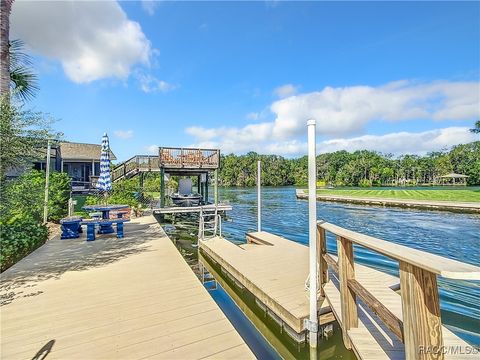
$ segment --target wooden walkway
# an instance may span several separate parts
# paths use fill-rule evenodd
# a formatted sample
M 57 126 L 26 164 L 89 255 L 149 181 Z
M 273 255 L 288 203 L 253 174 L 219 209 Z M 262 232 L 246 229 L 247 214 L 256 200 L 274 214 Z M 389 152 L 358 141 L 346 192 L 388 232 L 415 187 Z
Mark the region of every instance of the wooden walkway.
M 309 315 L 309 302 L 308 293 L 305 289 L 305 283 L 308 273 L 309 252 L 307 247 L 284 238 L 265 232 L 247 233 L 248 244 L 236 245 L 219 236 L 201 242 L 201 252 L 216 262 L 237 281 L 251 292 L 286 324 L 298 333 L 305 330 L 303 322 Z M 386 326 L 381 318 L 359 299 L 358 305 L 358 326 L 349 329 L 344 335 L 351 344 L 352 349 L 359 359 L 407 359 L 404 344 L 392 330 Z M 359 264 L 355 264 L 355 280 L 382 305 L 377 308 L 386 308 L 401 321 L 403 317 L 401 297 L 398 291 L 400 282 L 398 278 Z M 332 310 L 335 317 L 342 327 L 342 303 L 340 299 L 340 282 L 335 272 L 331 271 L 331 279 L 324 285 L 325 298 L 319 297 L 319 323 L 322 324 L 322 317 Z M 473 348 L 446 328 L 442 327 L 443 343 L 446 348 L 450 346 L 465 351 Z M 445 358 L 472 359 L 479 354 L 446 354 Z M 338 258 L 329 254 L 329 260 L 338 273 Z M 459 264 L 459 272 L 477 270 L 472 266 Z M 442 264 L 441 258 L 437 257 L 436 264 Z M 472 276 L 477 277 L 479 273 L 472 273 Z
M 336 202 L 359 204 L 378 206 L 385 206 L 422 209 L 435 210 L 440 210 L 456 212 L 476 213 L 480 213 L 480 202 L 467 202 L 445 201 L 416 200 L 402 199 L 396 199 L 365 197 L 359 197 L 339 195 L 317 195 L 317 200 L 323 201 Z M 308 195 L 303 189 L 296 189 L 296 197 L 299 199 L 308 199 Z
M 47 359 L 133 359 L 156 358 L 173 359 L 228 358 L 249 359 L 255 357 L 243 340 L 198 280 L 154 218 L 151 216 L 134 220 L 125 226 L 126 237 L 120 240 L 110 236 L 98 236 L 96 241 L 87 243 L 84 238 L 73 240 L 52 240 L 5 272 L 1 276 L 1 359 L 23 359 L 42 358 L 40 354 L 48 354 Z

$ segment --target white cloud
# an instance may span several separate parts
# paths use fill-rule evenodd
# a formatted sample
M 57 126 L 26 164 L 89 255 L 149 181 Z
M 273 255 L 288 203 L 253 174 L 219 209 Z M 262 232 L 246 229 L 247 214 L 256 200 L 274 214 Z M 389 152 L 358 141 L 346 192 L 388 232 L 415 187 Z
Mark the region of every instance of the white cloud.
M 437 129 L 417 133 L 407 132 L 403 132 L 391 133 L 383 135 L 366 135 L 358 137 L 334 139 L 325 141 L 317 145 L 317 150 L 322 153 L 340 150 L 354 151 L 363 149 L 379 151 L 385 153 L 401 154 L 406 153 L 424 154 L 428 152 L 441 150 L 458 144 L 471 142 L 475 140 L 475 135 L 471 133 L 467 127 L 447 127 L 449 128 Z
M 252 120 L 258 120 L 258 119 L 260 115 L 258 112 L 251 112 L 246 115 L 246 117 L 247 119 Z
M 275 88 L 273 92 L 275 96 L 280 97 L 278 98 L 283 98 L 294 95 L 298 92 L 298 86 L 291 84 L 285 84 L 285 85 Z
M 142 8 L 146 11 L 148 15 L 153 16 L 155 13 L 156 9 L 160 3 L 160 1 L 158 0 L 157 1 L 151 0 L 142 0 L 141 2 Z
M 158 79 L 150 74 L 138 73 L 136 75 L 141 90 L 146 93 L 158 92 L 162 92 L 164 93 L 172 90 L 178 87 L 165 81 Z
M 116 130 L 115 132 L 114 130 L 114 135 L 119 138 L 124 139 L 128 139 L 133 137 L 133 130 Z
M 144 147 L 144 151 L 146 152 L 146 155 L 158 155 L 159 151 L 159 146 L 154 144 L 152 145 L 151 145 Z
M 454 82 L 442 81 L 427 83 L 416 83 L 409 81 L 399 81 L 376 87 L 366 86 L 355 86 L 339 88 L 326 87 L 321 91 L 297 95 L 274 102 L 271 106 L 272 112 L 276 114 L 273 133 L 274 138 L 284 139 L 304 133 L 306 119 L 313 118 L 317 120 L 317 131 L 322 134 L 336 136 L 361 131 L 367 123 L 373 120 L 388 121 L 423 120 L 465 120 L 477 118 L 480 113 L 480 91 L 478 82 Z
M 369 150 L 398 155 L 407 153 L 412 154 L 424 154 L 433 151 L 438 151 L 458 144 L 471 142 L 475 140 L 475 135 L 471 133 L 467 127 L 448 127 L 450 128 L 437 129 L 421 132 L 406 132 L 390 133 L 382 135 L 366 135 L 358 137 L 348 138 L 339 138 L 317 142 L 317 153 L 324 153 L 345 150 L 352 152 L 358 150 Z M 299 156 L 307 154 L 307 143 L 299 140 L 279 141 L 250 142 L 234 141 L 229 138 L 224 138 L 220 141 L 212 140 L 201 141 L 191 145 L 192 147 L 220 148 L 222 152 L 229 153 L 245 153 L 249 151 L 255 151 L 262 154 L 274 154 L 286 156 Z
M 11 30 L 12 38 L 21 38 L 33 52 L 60 62 L 67 77 L 77 83 L 86 83 L 100 79 L 113 77 L 123 79 L 127 78 L 135 64 L 149 65 L 153 51 L 150 42 L 143 33 L 139 23 L 128 19 L 126 14 L 116 1 L 71 1 L 15 1 L 13 7 L 11 18 Z
M 249 124 L 243 127 L 226 127 L 212 128 L 192 127 L 186 129 L 187 134 L 192 135 L 197 143 L 217 146 L 228 152 L 243 152 L 251 150 L 270 153 L 277 153 L 286 155 L 303 153 L 306 147 L 302 140 L 306 133 L 306 119 L 313 118 L 317 120 L 317 130 L 319 134 L 331 139 L 321 145 L 329 151 L 343 147 L 352 149 L 367 148 L 371 145 L 374 150 L 397 153 L 403 151 L 422 152 L 435 150 L 464 142 L 472 141 L 472 135 L 461 128 L 455 127 L 411 134 L 407 132 L 376 136 L 367 135 L 348 139 L 349 134 L 363 131 L 365 126 L 372 121 L 388 122 L 411 121 L 471 120 L 480 117 L 480 91 L 478 82 L 457 82 L 441 81 L 426 83 L 417 83 L 409 81 L 399 81 L 376 87 L 366 86 L 356 86 L 340 88 L 327 87 L 321 91 L 297 95 L 274 102 L 269 109 L 277 116 L 274 121 Z M 407 141 L 410 135 L 415 141 Z M 402 147 L 402 142 L 410 145 Z M 422 146 L 414 142 L 422 142 Z

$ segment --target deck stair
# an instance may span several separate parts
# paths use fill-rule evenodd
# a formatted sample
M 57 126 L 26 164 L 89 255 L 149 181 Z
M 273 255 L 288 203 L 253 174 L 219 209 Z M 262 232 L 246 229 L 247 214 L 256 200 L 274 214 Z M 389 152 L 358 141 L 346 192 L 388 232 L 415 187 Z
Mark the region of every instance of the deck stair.
M 136 155 L 124 162 L 116 166 L 112 171 L 112 181 L 115 182 L 122 179 L 127 179 L 132 177 L 140 173 L 145 172 L 160 172 L 159 164 L 159 160 L 158 156 L 150 155 Z
M 452 279 L 480 280 L 480 268 L 364 235 L 324 222 L 319 222 L 317 240 L 320 257 L 320 281 L 322 290 L 318 297 L 319 325 L 326 324 L 328 316 L 337 320 L 341 327 L 345 345 L 353 351 L 359 359 L 472 359 L 478 356 L 468 344 L 441 324 L 436 275 Z M 210 258 L 239 283 L 247 289 L 271 312 L 297 333 L 305 332 L 304 321 L 309 315 L 308 293 L 305 289 L 305 279 L 308 274 L 309 247 L 266 232 L 247 233 L 247 244 L 237 245 L 219 236 L 200 242 L 201 258 Z M 354 262 L 353 253 L 353 243 L 399 261 L 400 278 Z M 328 254 L 326 250 L 326 231 L 337 236 L 339 255 Z M 427 346 L 440 346 L 440 351 L 450 349 L 450 353 L 443 354 L 419 351 L 423 343 Z

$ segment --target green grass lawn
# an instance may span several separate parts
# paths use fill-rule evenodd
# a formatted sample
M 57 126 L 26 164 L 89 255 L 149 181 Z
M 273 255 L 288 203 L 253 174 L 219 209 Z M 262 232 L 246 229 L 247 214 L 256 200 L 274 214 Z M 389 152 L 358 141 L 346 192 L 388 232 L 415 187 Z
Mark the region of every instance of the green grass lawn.
M 375 198 L 396 199 L 423 200 L 439 200 L 450 201 L 473 202 L 480 202 L 480 191 L 466 190 L 438 190 L 394 189 L 390 190 L 360 189 L 322 189 L 317 191 L 318 195 L 338 195 L 356 197 L 366 197 Z

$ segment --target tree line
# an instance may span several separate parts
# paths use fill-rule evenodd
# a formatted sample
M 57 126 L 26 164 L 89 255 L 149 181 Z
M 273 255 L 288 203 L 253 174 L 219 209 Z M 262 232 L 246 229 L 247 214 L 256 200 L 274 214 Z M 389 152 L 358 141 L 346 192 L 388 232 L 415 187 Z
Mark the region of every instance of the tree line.
M 424 156 L 414 155 L 403 155 L 398 157 L 373 151 L 364 150 L 349 152 L 344 150 L 331 153 L 322 154 L 317 156 L 317 180 L 325 185 L 342 186 L 397 186 L 420 185 L 437 185 L 441 176 L 452 172 L 467 175 L 467 185 L 480 185 L 480 141 L 454 146 L 450 150 L 431 152 Z M 254 186 L 256 182 L 258 160 L 262 160 L 262 186 L 306 185 L 308 177 L 308 169 L 307 156 L 293 159 L 289 159 L 276 155 L 260 155 L 254 152 L 250 152 L 244 155 L 238 156 L 233 154 L 222 155 L 219 173 L 219 181 L 222 186 Z

